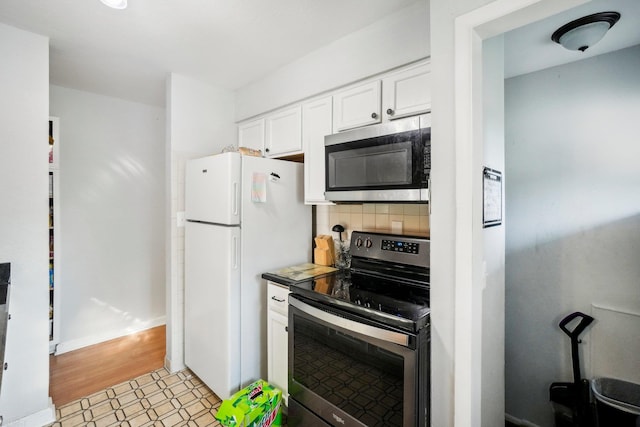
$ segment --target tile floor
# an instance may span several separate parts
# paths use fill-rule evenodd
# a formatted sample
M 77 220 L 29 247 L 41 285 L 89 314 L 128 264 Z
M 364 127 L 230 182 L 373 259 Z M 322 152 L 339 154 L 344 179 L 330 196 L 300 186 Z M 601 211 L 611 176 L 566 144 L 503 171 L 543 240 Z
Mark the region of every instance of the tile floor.
M 178 426 L 222 426 L 214 417 L 222 401 L 214 394 L 195 376 L 188 369 L 172 374 L 162 368 L 134 379 L 114 386 L 67 404 L 56 409 L 56 422 L 49 426 L 54 427 L 63 427 L 86 426 L 94 427 L 113 426 L 124 426 L 128 427 L 147 426 L 169 427 Z

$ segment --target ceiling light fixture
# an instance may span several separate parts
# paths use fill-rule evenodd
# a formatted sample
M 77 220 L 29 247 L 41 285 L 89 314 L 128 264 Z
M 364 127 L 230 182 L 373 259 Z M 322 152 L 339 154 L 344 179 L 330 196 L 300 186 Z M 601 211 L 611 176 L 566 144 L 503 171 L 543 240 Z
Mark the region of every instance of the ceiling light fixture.
M 617 12 L 601 12 L 577 19 L 564 25 L 555 31 L 551 37 L 553 41 L 570 50 L 578 50 L 583 52 L 603 38 L 607 31 L 619 20 L 621 15 Z
M 112 8 L 117 9 L 125 9 L 127 6 L 127 0 L 100 0 L 102 3 Z

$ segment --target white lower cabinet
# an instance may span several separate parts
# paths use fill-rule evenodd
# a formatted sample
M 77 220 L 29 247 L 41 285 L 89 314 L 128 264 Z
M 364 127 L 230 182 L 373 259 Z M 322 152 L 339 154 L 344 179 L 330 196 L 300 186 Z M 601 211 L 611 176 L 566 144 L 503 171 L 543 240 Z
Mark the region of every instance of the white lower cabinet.
M 267 315 L 268 351 L 268 382 L 273 385 L 282 390 L 282 394 L 285 405 L 288 405 L 288 295 L 290 292 L 288 288 L 269 281 L 267 284 L 268 311 Z

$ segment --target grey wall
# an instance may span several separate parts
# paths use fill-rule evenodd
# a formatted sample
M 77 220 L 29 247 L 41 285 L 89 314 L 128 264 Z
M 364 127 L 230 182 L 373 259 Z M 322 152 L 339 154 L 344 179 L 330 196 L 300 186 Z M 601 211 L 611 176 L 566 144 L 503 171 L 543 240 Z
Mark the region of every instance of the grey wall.
M 562 317 L 574 311 L 592 312 L 591 303 L 640 314 L 640 141 L 638 137 L 640 108 L 640 45 L 628 49 L 506 80 L 505 87 L 506 151 L 506 211 L 509 219 L 506 237 L 506 413 L 546 427 L 553 425 L 547 390 L 552 381 L 568 381 L 572 380 L 569 340 L 557 326 Z M 590 331 L 586 331 L 581 351 L 587 375 L 591 375 L 588 355 Z M 637 331 L 629 330 L 627 338 L 637 340 Z M 597 318 L 592 330 L 599 327 Z M 620 352 L 626 345 L 620 342 Z

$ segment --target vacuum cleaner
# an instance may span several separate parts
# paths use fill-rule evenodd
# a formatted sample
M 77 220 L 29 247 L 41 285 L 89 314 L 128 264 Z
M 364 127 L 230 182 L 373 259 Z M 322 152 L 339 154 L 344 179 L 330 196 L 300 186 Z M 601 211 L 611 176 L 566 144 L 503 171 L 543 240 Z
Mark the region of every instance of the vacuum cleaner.
M 581 378 L 579 351 L 578 344 L 582 342 L 579 337 L 593 321 L 592 317 L 580 312 L 574 312 L 563 318 L 559 324 L 560 329 L 569 336 L 571 343 L 571 352 L 574 382 L 553 382 L 549 388 L 550 400 L 554 407 L 556 427 L 594 427 L 594 419 L 590 396 L 590 384 L 588 380 Z M 573 330 L 568 327 L 569 323 L 574 325 Z

